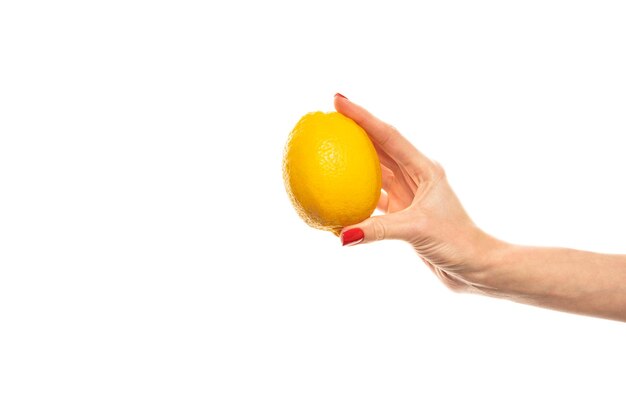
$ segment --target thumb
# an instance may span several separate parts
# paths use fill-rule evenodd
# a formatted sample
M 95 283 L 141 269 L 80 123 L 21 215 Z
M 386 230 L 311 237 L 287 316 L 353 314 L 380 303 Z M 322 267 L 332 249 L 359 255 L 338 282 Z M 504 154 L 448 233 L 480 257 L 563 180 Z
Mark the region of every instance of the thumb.
M 401 211 L 385 215 L 371 217 L 357 224 L 349 226 L 343 228 L 340 235 L 341 241 L 343 246 L 348 246 L 387 239 L 403 239 L 407 234 L 407 229 L 406 214 Z

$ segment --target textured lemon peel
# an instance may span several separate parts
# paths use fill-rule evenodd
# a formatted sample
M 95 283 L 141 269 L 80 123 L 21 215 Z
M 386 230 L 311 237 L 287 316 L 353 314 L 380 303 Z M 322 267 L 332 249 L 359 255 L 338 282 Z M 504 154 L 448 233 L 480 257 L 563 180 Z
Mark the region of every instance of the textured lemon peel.
M 379 199 L 382 180 L 379 161 L 375 150 L 365 131 L 350 119 L 336 112 L 327 113 L 313 112 L 303 116 L 290 133 L 283 155 L 283 178 L 289 198 L 300 217 L 311 227 L 329 231 L 338 236 L 343 227 L 361 222 L 372 214 Z

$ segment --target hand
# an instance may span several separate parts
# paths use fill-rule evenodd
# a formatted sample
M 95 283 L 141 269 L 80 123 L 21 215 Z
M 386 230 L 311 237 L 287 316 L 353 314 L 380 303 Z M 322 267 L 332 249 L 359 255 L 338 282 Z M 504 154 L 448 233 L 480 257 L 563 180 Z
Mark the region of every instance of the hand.
M 480 283 L 488 263 L 486 255 L 490 247 L 498 245 L 497 241 L 480 230 L 471 220 L 451 188 L 441 165 L 427 158 L 394 128 L 375 117 L 362 107 L 337 94 L 334 103 L 337 111 L 352 119 L 366 131 L 373 143 L 381 163 L 383 188 L 378 207 L 385 215 L 371 217 L 360 223 L 343 228 L 340 235 L 344 246 L 386 239 L 399 239 L 409 242 L 432 271 L 451 289 L 482 292 L 489 290 Z
M 564 248 L 532 247 L 509 244 L 498 240 L 483 232 L 472 222 L 448 183 L 443 167 L 422 154 L 393 127 L 381 121 L 362 108 L 339 95 L 335 95 L 336 110 L 352 119 L 367 132 L 378 154 L 381 164 L 383 189 L 378 207 L 385 215 L 371 217 L 358 224 L 343 228 L 340 236 L 345 246 L 385 239 L 398 239 L 408 241 L 428 266 L 449 288 L 459 291 L 471 291 L 553 309 L 576 313 L 626 321 L 626 255 L 602 254 Z

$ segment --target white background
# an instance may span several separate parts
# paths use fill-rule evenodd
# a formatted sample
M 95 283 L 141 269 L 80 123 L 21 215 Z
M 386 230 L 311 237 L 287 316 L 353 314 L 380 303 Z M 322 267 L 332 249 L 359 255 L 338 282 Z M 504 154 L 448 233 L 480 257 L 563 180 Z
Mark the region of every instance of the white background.
M 0 3 L 0 417 L 273 417 L 625 416 L 626 326 L 621 323 L 554 312 L 498 300 L 449 293 L 402 242 L 384 242 L 343 249 L 335 236 L 306 227 L 289 204 L 281 178 L 281 158 L 287 135 L 300 116 L 312 110 L 331 110 L 333 94 L 339 91 L 397 127 L 419 148 L 446 167 L 450 181 L 475 221 L 494 236 L 517 243 L 565 246 L 604 252 L 626 253 L 624 141 L 626 137 L 626 7 L 619 1 L 496 1 L 378 2 L 220 2 L 159 1 L 55 2 L 7 1 Z

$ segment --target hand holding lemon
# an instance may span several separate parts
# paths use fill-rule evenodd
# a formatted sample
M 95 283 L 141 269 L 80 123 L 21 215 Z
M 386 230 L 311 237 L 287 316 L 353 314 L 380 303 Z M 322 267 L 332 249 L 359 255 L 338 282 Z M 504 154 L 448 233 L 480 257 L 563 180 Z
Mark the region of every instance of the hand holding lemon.
M 441 166 L 426 157 L 393 127 L 376 118 L 363 108 L 337 93 L 334 104 L 338 113 L 312 113 L 304 116 L 291 133 L 285 152 L 284 177 L 287 190 L 297 211 L 309 225 L 340 234 L 343 246 L 386 239 L 399 239 L 410 243 L 425 263 L 449 288 L 507 298 L 544 307 L 626 321 L 624 282 L 625 256 L 602 254 L 559 248 L 528 247 L 508 244 L 486 234 L 471 221 L 451 187 Z M 369 217 L 376 205 L 385 215 Z M 590 276 L 603 279 L 589 281 Z
M 339 94 L 334 97 L 337 112 L 329 113 L 316 112 L 305 115 L 291 132 L 285 151 L 283 169 L 286 188 L 293 204 L 302 218 L 311 226 L 340 234 L 343 246 L 386 239 L 399 239 L 409 242 L 432 270 L 449 286 L 455 288 L 474 288 L 474 276 L 484 266 L 486 249 L 498 245 L 497 241 L 474 225 L 449 185 L 444 171 L 441 166 L 425 156 L 394 128 L 375 117 L 366 110 Z M 377 206 L 385 215 L 369 217 Z

